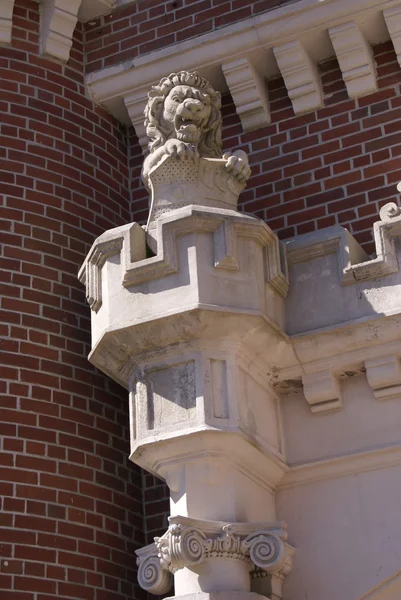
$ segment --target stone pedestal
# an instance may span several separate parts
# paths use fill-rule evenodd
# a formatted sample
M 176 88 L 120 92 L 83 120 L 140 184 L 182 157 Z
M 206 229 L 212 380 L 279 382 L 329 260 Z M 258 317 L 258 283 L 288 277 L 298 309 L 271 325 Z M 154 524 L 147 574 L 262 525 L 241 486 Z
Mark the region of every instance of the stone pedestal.
M 275 524 L 274 489 L 288 469 L 284 461 L 278 397 L 270 384 L 271 372 L 280 353 L 288 351 L 288 343 L 283 330 L 283 306 L 287 288 L 287 280 L 281 263 L 279 242 L 268 226 L 258 219 L 221 206 L 229 198 L 233 206 L 243 186 L 223 170 L 224 161 L 203 159 L 191 163 L 192 180 L 186 184 L 184 176 L 171 175 L 171 159 L 167 159 L 149 175 L 150 180 L 159 182 L 153 188 L 153 215 L 148 232 L 133 224 L 107 232 L 96 241 L 81 272 L 82 281 L 86 281 L 92 308 L 93 348 L 90 361 L 125 386 L 130 394 L 131 460 L 166 481 L 170 489 L 172 518 L 169 530 L 152 549 L 145 549 L 147 569 L 155 567 L 158 554 L 164 551 L 175 527 L 202 522 L 197 538 L 209 539 L 205 557 L 199 564 L 183 559 L 179 566 L 167 567 L 175 574 L 176 594 L 223 591 L 250 593 L 252 568 L 256 579 L 262 569 L 250 558 L 245 533 L 258 536 L 267 531 L 281 531 L 277 538 L 287 568 L 290 561 L 282 524 Z M 210 550 L 209 532 L 225 547 L 237 539 L 226 532 L 241 532 L 242 550 Z M 162 593 L 170 583 L 163 574 L 157 574 L 157 585 L 147 583 L 143 574 L 140 583 L 151 592 Z M 173 195 L 182 197 L 182 206 L 166 203 Z M 154 256 L 145 259 L 147 243 L 156 250 Z M 206 206 L 198 206 L 207 189 Z M 193 197 L 197 204 L 185 206 Z

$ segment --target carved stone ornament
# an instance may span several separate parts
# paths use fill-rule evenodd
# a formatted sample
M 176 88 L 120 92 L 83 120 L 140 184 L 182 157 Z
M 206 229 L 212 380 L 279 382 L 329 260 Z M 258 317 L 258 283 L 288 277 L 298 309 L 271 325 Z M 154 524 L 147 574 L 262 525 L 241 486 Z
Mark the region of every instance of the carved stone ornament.
M 137 551 L 138 580 L 141 587 L 154 594 L 165 593 L 171 584 L 168 575 L 184 568 L 195 568 L 208 559 L 229 559 L 248 562 L 251 579 L 271 574 L 283 577 L 290 572 L 294 550 L 286 541 L 287 536 L 285 524 L 281 522 L 273 523 L 236 523 L 230 524 L 222 522 L 205 521 L 178 516 L 169 518 L 170 526 L 163 536 L 155 538 L 155 543 Z
M 214 91 L 209 82 L 195 72 L 180 71 L 162 79 L 158 85 L 151 88 L 145 110 L 145 122 L 146 132 L 150 140 L 148 147 L 149 153 L 144 162 L 142 176 L 145 184 L 151 192 L 151 203 L 148 226 L 166 211 L 190 204 L 236 209 L 239 194 L 244 188 L 251 172 L 246 154 L 242 151 L 222 154 L 221 141 L 221 93 Z

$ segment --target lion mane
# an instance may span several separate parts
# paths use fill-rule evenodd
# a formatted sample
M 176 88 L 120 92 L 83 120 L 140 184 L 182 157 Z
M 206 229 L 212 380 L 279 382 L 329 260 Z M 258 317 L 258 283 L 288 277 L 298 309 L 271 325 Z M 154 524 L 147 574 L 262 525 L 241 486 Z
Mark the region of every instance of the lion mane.
M 196 72 L 190 72 L 183 71 L 171 74 L 167 77 L 162 79 L 157 86 L 153 86 L 148 94 L 148 101 L 144 112 L 146 132 L 150 140 L 148 147 L 151 154 L 164 145 L 171 135 L 171 131 L 163 128 L 161 124 L 161 118 L 165 99 L 171 90 L 178 85 L 187 85 L 198 89 L 204 93 L 209 95 L 210 99 L 211 113 L 207 124 L 203 132 L 198 147 L 199 154 L 203 157 L 212 158 L 221 157 L 221 115 L 220 111 L 221 105 L 221 95 L 212 88 L 206 79 L 202 77 Z

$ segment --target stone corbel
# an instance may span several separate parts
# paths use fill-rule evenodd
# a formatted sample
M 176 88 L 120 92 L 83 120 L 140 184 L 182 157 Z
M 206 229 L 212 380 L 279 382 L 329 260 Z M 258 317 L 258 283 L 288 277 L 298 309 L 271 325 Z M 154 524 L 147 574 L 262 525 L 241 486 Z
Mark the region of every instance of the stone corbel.
M 129 94 L 124 97 L 124 103 L 128 112 L 131 122 L 133 126 L 143 153 L 144 155 L 147 150 L 148 139 L 144 122 L 144 110 L 148 100 L 146 91 L 140 90 Z
M 389 33 L 396 53 L 399 64 L 401 65 L 401 3 L 398 6 L 384 10 L 383 14 L 387 27 Z
M 312 413 L 319 414 L 333 411 L 342 408 L 343 404 L 339 379 L 330 369 L 319 371 L 302 375 L 302 380 L 304 388 L 304 395 L 310 406 Z
M 242 125 L 245 132 L 254 130 L 270 123 L 271 119 L 266 86 L 264 79 L 259 75 L 251 61 L 247 56 L 239 59 L 222 64 L 222 69 L 236 107 L 236 110 L 241 120 Z
M 66 2 L 62 0 L 44 0 L 42 7 L 41 18 L 41 49 L 43 53 L 63 61 L 68 61 L 72 44 L 72 38 L 78 19 L 78 13 L 82 0 L 70 0 Z
M 137 551 L 138 580 L 141 587 L 153 594 L 167 593 L 171 585 L 171 575 L 184 568 L 197 568 L 206 561 L 231 560 L 246 564 L 252 580 L 268 575 L 274 577 L 277 598 L 281 597 L 280 586 L 284 578 L 291 570 L 294 549 L 286 542 L 287 535 L 285 523 L 234 523 L 214 522 L 177 516 L 169 518 L 170 526 L 163 536 L 155 538 L 155 543 Z
M 14 0 L 0 0 L 0 44 L 7 44 L 11 43 L 12 25 L 12 20 L 14 5 Z
M 282 45 L 274 47 L 273 51 L 286 86 L 288 93 L 293 105 L 294 113 L 299 114 L 319 109 L 323 106 L 323 98 L 320 77 L 317 67 L 313 62 L 299 41 L 293 41 Z
M 360 30 L 354 22 L 350 22 L 328 29 L 329 33 L 342 73 L 344 81 L 346 85 L 349 97 L 354 98 L 372 93 L 377 90 L 377 86 L 376 69 L 371 48 Z
M 393 399 L 397 397 L 401 397 L 401 363 L 398 357 L 391 355 L 365 361 L 366 373 L 369 384 L 373 391 L 374 395 L 377 400 Z

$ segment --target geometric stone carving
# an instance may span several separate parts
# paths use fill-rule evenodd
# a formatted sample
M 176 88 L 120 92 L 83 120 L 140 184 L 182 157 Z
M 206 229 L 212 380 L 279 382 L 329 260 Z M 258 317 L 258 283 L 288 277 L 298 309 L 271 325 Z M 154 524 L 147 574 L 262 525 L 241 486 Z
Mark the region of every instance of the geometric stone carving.
M 294 109 L 295 114 L 299 114 L 315 110 L 323 106 L 323 100 L 320 77 L 316 64 L 311 59 L 299 41 L 294 41 L 272 48 Z
M 401 65 L 401 5 L 384 10 L 383 15 L 396 53 L 399 64 Z
M 222 69 L 235 104 L 236 110 L 240 118 L 244 132 L 251 131 L 270 123 L 271 119 L 269 108 L 266 84 L 262 77 L 257 73 L 249 58 L 244 57 L 230 62 L 222 64 Z
M 349 97 L 354 98 L 372 93 L 377 90 L 377 85 L 376 70 L 372 51 L 370 46 L 357 26 L 354 22 L 349 22 L 332 28 L 328 30 L 342 73 L 343 79 L 346 85 Z
M 169 580 L 164 574 L 175 573 L 184 568 L 196 567 L 209 560 L 217 561 L 221 559 L 239 561 L 245 564 L 251 578 L 258 578 L 262 573 L 279 575 L 283 579 L 291 570 L 294 549 L 285 541 L 287 537 L 285 524 L 281 522 L 273 523 L 231 523 L 208 521 L 179 516 L 169 518 L 169 528 L 163 536 L 155 538 L 155 543 L 137 551 L 138 579 L 140 586 L 154 594 L 164 593 L 162 589 L 168 591 Z
M 398 357 L 392 355 L 377 358 L 365 361 L 366 373 L 368 382 L 372 389 L 377 400 L 392 399 L 397 397 L 401 397 L 401 363 Z
M 41 19 L 41 52 L 66 62 L 68 61 L 72 44 L 72 36 L 78 20 L 78 12 L 81 4 L 81 0 L 69 0 L 66 2 L 63 0 L 44 0 L 42 8 Z
M 14 4 L 14 0 L 0 0 L 0 44 L 8 44 L 11 42 L 12 24 L 12 20 Z
M 317 414 L 328 412 L 339 409 L 343 406 L 339 381 L 337 377 L 328 369 L 303 375 L 302 378 L 304 389 L 304 395 L 310 406 L 312 413 Z

